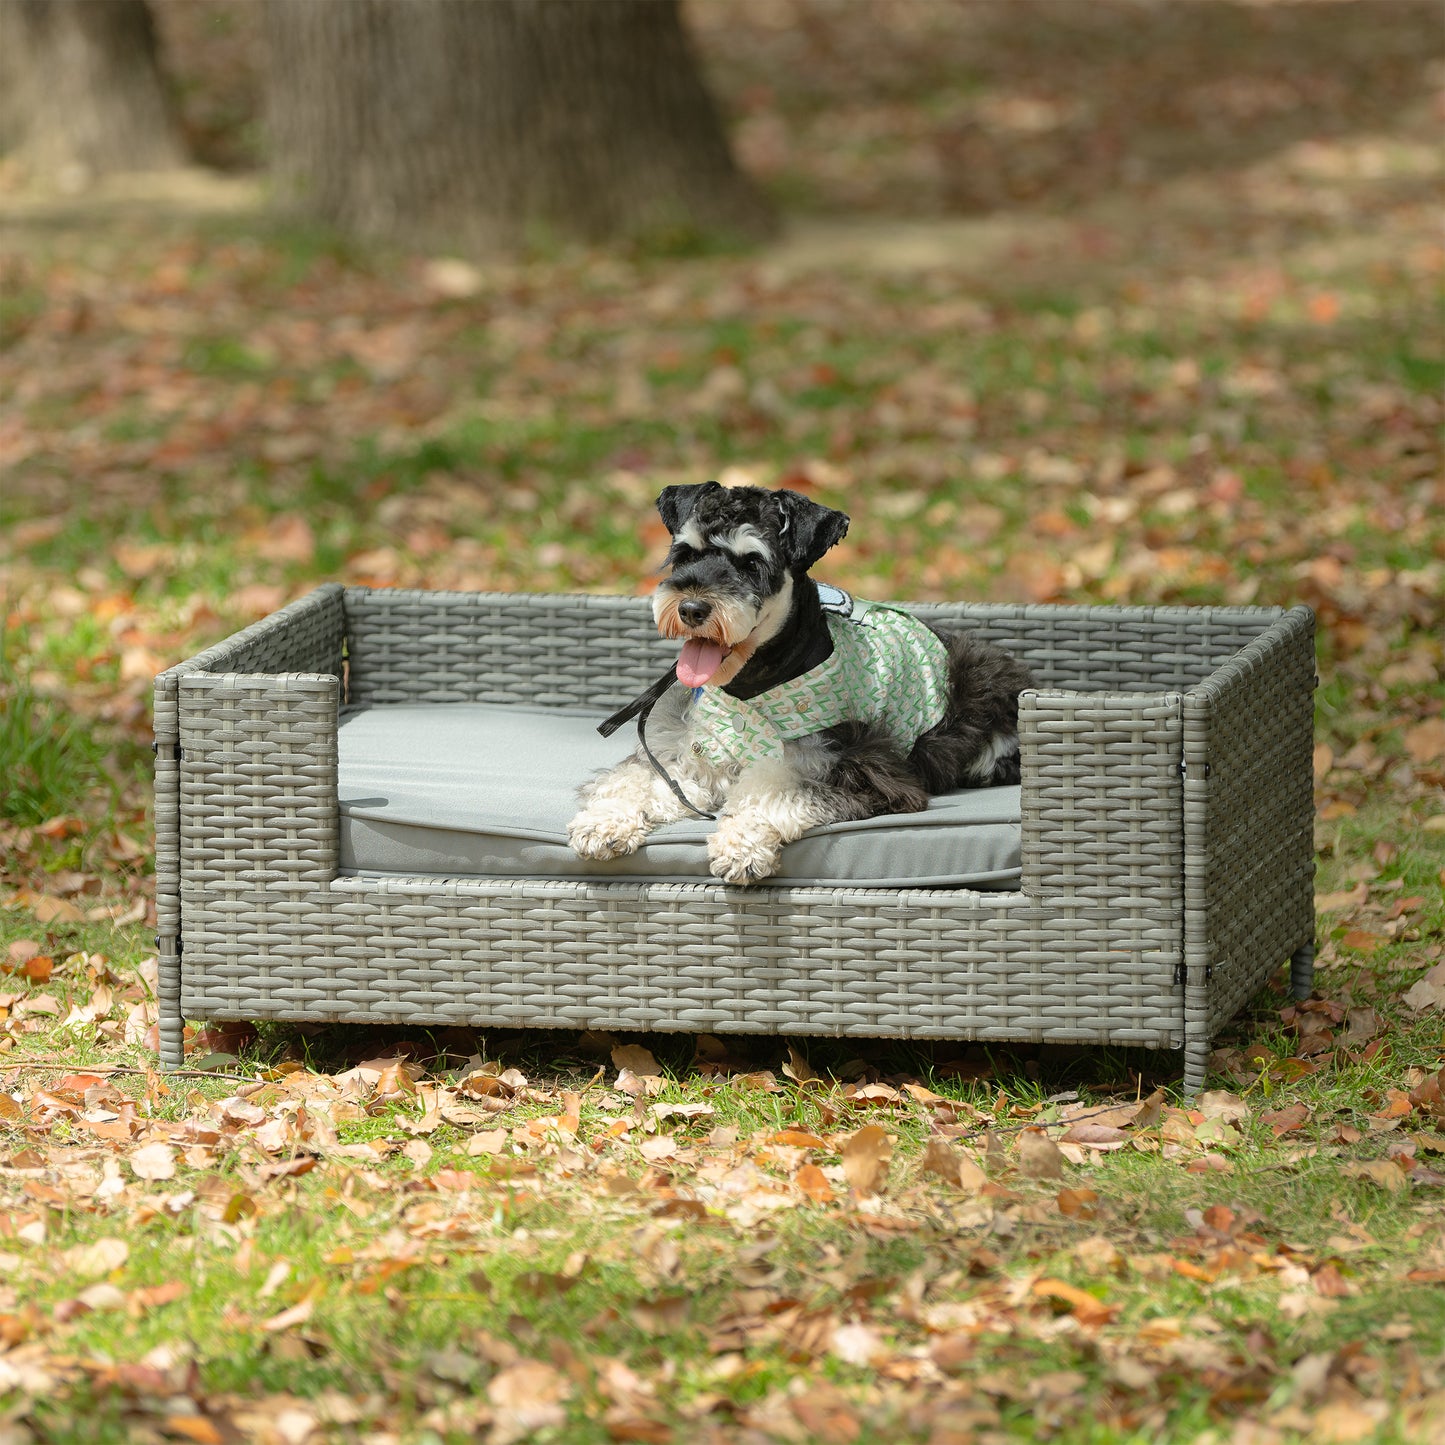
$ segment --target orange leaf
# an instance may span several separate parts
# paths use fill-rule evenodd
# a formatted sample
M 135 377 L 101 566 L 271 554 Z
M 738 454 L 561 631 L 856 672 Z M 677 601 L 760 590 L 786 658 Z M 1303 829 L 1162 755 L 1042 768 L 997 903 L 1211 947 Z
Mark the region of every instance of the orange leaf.
M 1377 950 L 1383 940 L 1380 936 L 1363 929 L 1351 929 L 1345 933 L 1340 941 L 1344 947 L 1368 954 Z
M 204 1416 L 192 1414 L 188 1415 L 172 1414 L 164 1417 L 164 1429 L 167 1434 L 176 1435 L 200 1445 L 224 1445 L 224 1437 L 213 1423 Z
M 1190 1261 L 1176 1258 L 1172 1262 L 1172 1266 L 1175 1272 L 1184 1277 L 1207 1283 L 1212 1283 L 1216 1277 L 1214 1273 Z
M 801 1191 L 816 1203 L 825 1204 L 833 1202 L 835 1195 L 829 1182 L 821 1169 L 812 1164 L 804 1164 L 794 1176 L 794 1182 Z
M 1068 1218 L 1091 1219 L 1096 1216 L 1098 1196 L 1096 1192 L 1088 1188 L 1066 1189 L 1060 1191 L 1056 1198 L 1057 1206 L 1061 1214 Z
M 1060 1301 L 1068 1306 L 1071 1313 L 1083 1324 L 1104 1324 L 1114 1317 L 1115 1310 L 1087 1291 L 1059 1279 L 1046 1278 L 1036 1281 L 1031 1290 L 1035 1295 Z
M 156 1308 L 175 1301 L 184 1296 L 187 1291 L 187 1285 L 180 1281 L 173 1281 L 156 1286 L 139 1288 L 131 1292 L 130 1299 L 133 1305 L 140 1309 Z
M 297 1304 L 262 1322 L 261 1328 L 270 1333 L 279 1333 L 309 1320 L 314 1310 L 314 1299 L 307 1297 Z

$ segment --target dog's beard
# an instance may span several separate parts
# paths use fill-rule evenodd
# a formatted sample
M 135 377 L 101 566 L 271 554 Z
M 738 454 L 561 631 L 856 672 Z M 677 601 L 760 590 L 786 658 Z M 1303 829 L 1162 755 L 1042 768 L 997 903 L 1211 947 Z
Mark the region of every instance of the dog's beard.
M 677 665 L 679 679 L 689 686 L 724 686 L 733 680 L 752 657 L 759 646 L 778 633 L 791 607 L 792 579 L 787 577 L 782 591 L 767 598 L 758 606 L 736 597 L 707 597 L 713 608 L 702 626 L 687 625 L 678 614 L 678 604 L 693 594 L 675 590 L 665 582 L 654 596 L 653 609 L 659 632 L 665 637 L 684 640 L 684 648 Z

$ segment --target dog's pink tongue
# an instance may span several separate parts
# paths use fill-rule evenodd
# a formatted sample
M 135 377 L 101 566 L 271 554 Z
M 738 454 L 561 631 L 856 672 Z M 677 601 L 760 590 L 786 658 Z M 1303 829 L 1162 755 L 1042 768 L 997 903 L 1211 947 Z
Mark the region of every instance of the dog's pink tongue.
M 680 682 L 689 687 L 700 687 L 710 679 L 720 666 L 724 656 L 724 649 L 719 643 L 697 639 L 688 639 L 684 644 L 676 665 L 676 674 Z

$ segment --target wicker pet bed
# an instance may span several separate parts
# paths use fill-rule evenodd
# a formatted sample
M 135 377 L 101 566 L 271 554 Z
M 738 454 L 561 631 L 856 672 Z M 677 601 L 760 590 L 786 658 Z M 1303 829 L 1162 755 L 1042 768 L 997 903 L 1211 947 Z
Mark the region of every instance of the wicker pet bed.
M 155 690 L 157 878 L 161 1063 L 181 1063 L 183 1017 L 901 1037 L 1183 1047 L 1185 1087 L 1202 1085 L 1211 1038 L 1289 956 L 1296 990 L 1308 992 L 1312 968 L 1312 615 L 1308 609 L 918 605 L 925 619 L 977 630 L 1027 659 L 1041 684 L 1022 698 L 1017 889 L 786 884 L 745 890 L 709 881 L 348 875 L 341 865 L 337 718 L 394 704 L 507 704 L 607 711 L 655 678 L 670 658 L 643 599 L 413 592 L 327 586 L 158 677 Z

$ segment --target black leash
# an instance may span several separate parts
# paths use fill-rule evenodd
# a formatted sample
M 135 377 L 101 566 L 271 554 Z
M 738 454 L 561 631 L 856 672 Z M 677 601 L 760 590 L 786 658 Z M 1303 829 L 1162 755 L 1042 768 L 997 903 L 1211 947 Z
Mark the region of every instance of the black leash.
M 677 782 L 667 771 L 650 749 L 645 737 L 645 723 L 655 705 L 677 680 L 674 666 L 635 698 L 601 723 L 597 730 L 604 737 L 610 736 L 634 716 L 637 720 L 639 744 L 657 775 L 667 784 L 677 799 L 688 812 L 701 819 L 713 821 L 717 815 L 700 810 L 690 803 Z

